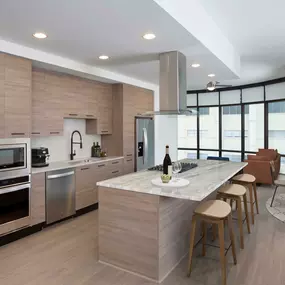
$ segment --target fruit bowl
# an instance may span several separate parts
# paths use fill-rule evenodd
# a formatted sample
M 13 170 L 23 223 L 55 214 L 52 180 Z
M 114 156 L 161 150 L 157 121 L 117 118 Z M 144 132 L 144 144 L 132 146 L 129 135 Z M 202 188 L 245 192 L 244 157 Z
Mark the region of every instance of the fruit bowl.
M 172 178 L 168 175 L 164 174 L 162 176 L 161 174 L 161 179 L 162 183 L 169 183 L 169 182 L 171 179 Z

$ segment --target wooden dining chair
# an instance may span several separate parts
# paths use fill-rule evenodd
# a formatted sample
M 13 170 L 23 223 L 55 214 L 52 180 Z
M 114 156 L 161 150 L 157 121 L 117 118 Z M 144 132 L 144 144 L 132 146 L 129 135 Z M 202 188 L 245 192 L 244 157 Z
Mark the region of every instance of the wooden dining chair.
M 276 186 L 275 187 L 274 193 L 271 201 L 270 207 L 272 207 L 275 197 L 277 190 L 279 186 L 285 186 L 285 176 L 282 180 L 282 176 L 281 178 L 279 174 L 277 177 L 277 179 L 274 178 L 276 174 L 275 166 L 273 161 L 271 161 L 270 164 L 271 173 L 272 181 L 272 185 Z

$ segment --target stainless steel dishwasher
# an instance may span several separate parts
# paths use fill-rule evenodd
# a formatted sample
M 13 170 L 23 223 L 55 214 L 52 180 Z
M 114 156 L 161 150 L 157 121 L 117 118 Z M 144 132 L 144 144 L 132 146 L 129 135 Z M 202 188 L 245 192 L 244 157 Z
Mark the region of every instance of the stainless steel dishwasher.
M 73 168 L 69 169 L 64 169 L 52 171 L 46 173 L 46 220 L 47 224 L 49 224 L 73 215 L 75 214 L 75 172 Z

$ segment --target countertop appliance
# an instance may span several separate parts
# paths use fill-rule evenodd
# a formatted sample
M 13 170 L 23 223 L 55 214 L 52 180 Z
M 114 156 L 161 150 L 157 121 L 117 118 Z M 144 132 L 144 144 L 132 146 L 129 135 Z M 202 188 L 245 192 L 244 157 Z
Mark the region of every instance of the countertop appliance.
M 11 178 L 3 179 L 0 180 L 0 236 L 8 232 L 12 232 L 21 228 L 28 226 L 30 223 L 30 192 L 31 186 L 30 179 L 30 175 L 26 175 L 28 176 L 23 176 Z
M 75 171 L 73 168 L 69 169 L 64 169 L 46 172 L 46 223 L 49 224 L 58 221 L 75 214 Z
M 42 147 L 38 147 L 40 148 L 32 148 L 32 167 L 44 167 L 49 165 L 49 163 L 47 161 L 49 157 L 49 153 L 48 148 Z
M 29 175 L 31 171 L 31 158 L 30 143 L 30 139 L 24 138 L 17 138 L 13 139 L 0 139 L 0 180 L 4 179 Z
M 195 163 L 181 163 L 182 167 L 182 170 L 178 173 L 182 173 L 189 170 L 197 167 L 198 165 Z M 161 164 L 162 165 L 158 165 L 148 168 L 148 170 L 159 171 L 163 171 L 163 165 Z
M 146 117 L 136 117 L 135 120 L 136 144 L 135 142 L 136 156 L 135 170 L 138 171 L 152 167 L 154 164 L 154 121 L 152 118 Z

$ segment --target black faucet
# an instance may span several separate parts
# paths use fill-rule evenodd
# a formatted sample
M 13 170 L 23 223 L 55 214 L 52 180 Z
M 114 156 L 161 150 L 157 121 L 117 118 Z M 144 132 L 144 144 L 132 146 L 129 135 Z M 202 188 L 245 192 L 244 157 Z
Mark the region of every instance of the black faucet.
M 81 133 L 77 130 L 76 130 L 72 132 L 71 137 L 71 149 L 70 160 L 73 160 L 75 155 L 76 155 L 75 149 L 73 153 L 73 145 L 76 144 L 80 144 L 80 148 L 82 149 L 82 138 Z M 78 133 L 80 137 L 80 142 L 73 142 L 73 135 L 76 133 Z

